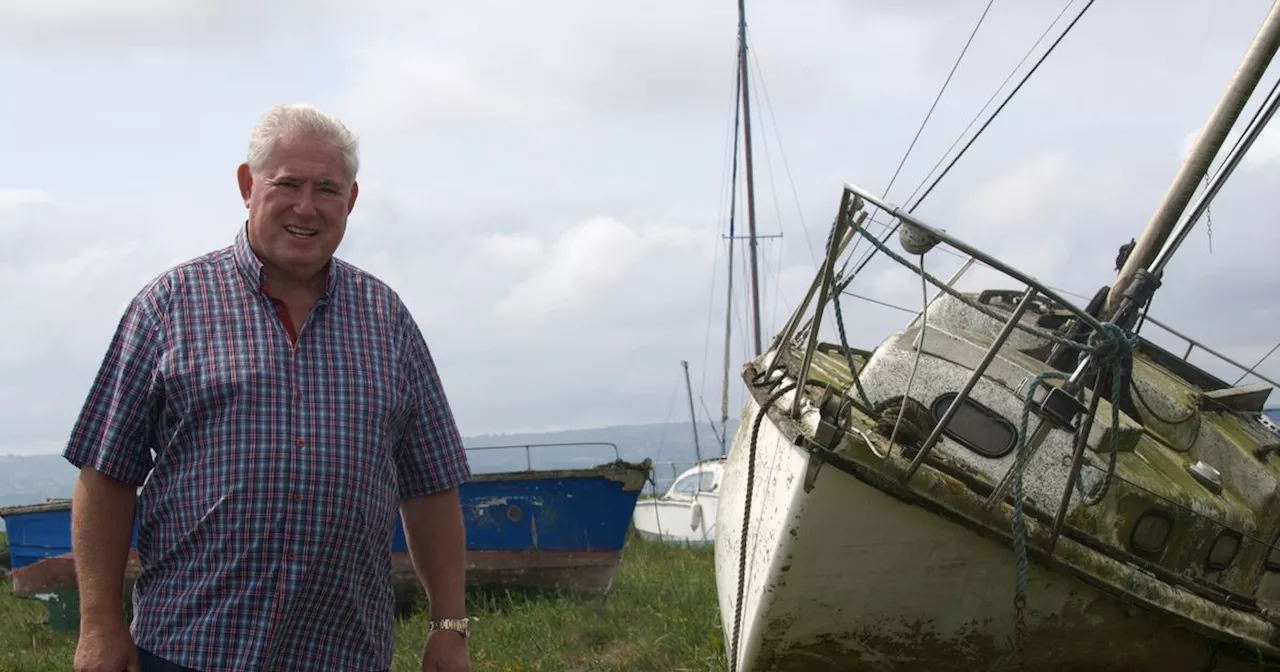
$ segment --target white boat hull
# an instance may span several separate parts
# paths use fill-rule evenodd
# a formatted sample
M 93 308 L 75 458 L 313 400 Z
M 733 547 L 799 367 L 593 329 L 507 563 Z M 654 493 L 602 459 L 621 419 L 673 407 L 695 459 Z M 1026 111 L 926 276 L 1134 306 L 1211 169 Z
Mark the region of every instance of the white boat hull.
M 823 465 L 807 490 L 806 473 L 820 462 L 790 440 L 771 417 L 760 423 L 746 545 L 744 607 L 738 612 L 739 567 L 751 437 L 760 403 L 749 395 L 723 478 L 716 539 L 716 574 L 726 649 L 733 670 L 921 670 L 925 671 L 1011 669 L 1016 562 L 1009 546 L 892 495 L 830 465 Z M 1151 610 L 1128 605 L 1075 578 L 1032 562 L 1029 568 L 1025 658 L 1026 670 L 1205 670 L 1256 669 L 1215 652 L 1213 643 Z M 810 411 L 799 418 L 807 434 L 813 431 L 818 413 Z M 739 642 L 734 656 L 735 622 L 740 618 Z M 777 405 L 788 409 L 792 395 L 787 394 Z
M 698 495 L 696 501 L 691 502 L 654 499 L 641 500 L 637 503 L 633 517 L 635 530 L 643 538 L 671 543 L 695 545 L 706 545 L 714 542 L 718 499 L 717 495 Z

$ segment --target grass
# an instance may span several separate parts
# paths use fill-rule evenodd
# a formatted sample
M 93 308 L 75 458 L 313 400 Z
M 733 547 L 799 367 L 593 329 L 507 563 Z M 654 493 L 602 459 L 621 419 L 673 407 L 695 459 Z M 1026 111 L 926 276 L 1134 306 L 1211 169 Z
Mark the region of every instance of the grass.
M 470 647 L 473 671 L 534 672 L 636 670 L 724 670 L 725 665 L 714 581 L 713 551 L 709 548 L 679 548 L 633 538 L 628 541 L 612 592 L 606 600 L 587 601 L 563 595 L 531 595 L 473 591 L 469 596 L 473 634 Z M 52 632 L 43 622 L 45 615 L 42 603 L 14 598 L 7 579 L 0 580 L 0 672 L 50 672 L 70 669 L 75 651 L 75 636 Z M 420 669 L 417 660 L 427 633 L 426 614 L 421 611 L 398 622 L 393 672 L 407 672 Z

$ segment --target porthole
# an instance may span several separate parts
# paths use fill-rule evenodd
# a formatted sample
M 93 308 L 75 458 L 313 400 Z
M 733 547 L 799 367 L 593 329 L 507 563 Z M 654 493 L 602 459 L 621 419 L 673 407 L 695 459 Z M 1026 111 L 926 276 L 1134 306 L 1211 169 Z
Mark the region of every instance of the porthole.
M 1017 428 L 1010 422 L 991 409 L 970 398 L 966 397 L 944 429 L 944 433 L 950 438 L 976 453 L 989 458 L 1000 458 L 1012 451 L 1015 446 L 1017 437 Z M 946 392 L 933 401 L 931 409 L 935 422 L 940 422 L 953 400 L 958 396 L 958 392 Z
M 1219 571 L 1226 569 L 1239 551 L 1242 539 L 1240 534 L 1232 530 L 1224 530 L 1218 537 L 1210 550 L 1206 563 L 1210 570 Z
M 1158 554 L 1163 551 L 1171 535 L 1173 520 L 1168 513 L 1159 509 L 1152 508 L 1143 513 L 1133 528 L 1130 538 L 1131 547 L 1137 552 L 1149 555 Z
M 1280 535 L 1278 535 L 1272 542 L 1271 548 L 1265 560 L 1265 567 L 1269 570 L 1275 572 L 1280 572 Z

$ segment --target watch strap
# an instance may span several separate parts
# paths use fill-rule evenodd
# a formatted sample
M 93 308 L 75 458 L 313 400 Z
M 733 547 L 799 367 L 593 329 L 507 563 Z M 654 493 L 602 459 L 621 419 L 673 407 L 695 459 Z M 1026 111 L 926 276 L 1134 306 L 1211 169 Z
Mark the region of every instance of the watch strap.
M 469 618 L 442 618 L 429 620 L 429 631 L 446 630 L 456 632 L 465 638 L 469 638 Z

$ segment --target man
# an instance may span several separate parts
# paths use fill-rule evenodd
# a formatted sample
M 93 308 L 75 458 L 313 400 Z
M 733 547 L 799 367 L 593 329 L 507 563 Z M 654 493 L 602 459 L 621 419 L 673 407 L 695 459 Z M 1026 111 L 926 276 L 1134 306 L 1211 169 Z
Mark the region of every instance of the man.
M 255 129 L 237 180 L 249 217 L 229 247 L 178 265 L 147 284 L 127 306 L 71 435 L 64 457 L 81 470 L 72 503 L 73 546 L 81 600 L 81 628 L 74 669 L 84 672 L 171 670 L 387 670 L 392 659 L 393 599 L 390 581 L 391 546 L 398 508 L 417 575 L 430 596 L 432 627 L 422 653 L 422 669 L 445 672 L 469 669 L 464 597 L 465 534 L 456 487 L 470 476 L 462 443 L 427 346 L 414 320 L 395 292 L 371 275 L 334 257 L 357 199 L 357 141 L 341 123 L 306 105 L 269 109 Z M 132 593 L 135 616 L 130 630 L 123 621 L 122 591 L 135 505 L 141 574 Z

